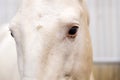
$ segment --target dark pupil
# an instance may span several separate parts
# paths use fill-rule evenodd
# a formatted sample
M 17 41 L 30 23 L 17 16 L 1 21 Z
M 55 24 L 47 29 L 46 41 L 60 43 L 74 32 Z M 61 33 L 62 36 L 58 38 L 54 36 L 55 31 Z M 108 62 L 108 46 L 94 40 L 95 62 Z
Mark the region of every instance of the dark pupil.
M 68 34 L 69 32 L 69 35 L 73 35 L 76 34 L 78 27 L 79 26 L 74 26 L 69 30 Z

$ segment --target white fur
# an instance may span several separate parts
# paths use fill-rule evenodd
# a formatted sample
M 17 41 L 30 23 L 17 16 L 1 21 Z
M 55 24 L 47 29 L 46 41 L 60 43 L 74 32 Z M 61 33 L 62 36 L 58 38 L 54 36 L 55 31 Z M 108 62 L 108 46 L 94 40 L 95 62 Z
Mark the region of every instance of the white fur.
M 0 80 L 17 80 L 15 79 L 19 80 L 19 76 L 17 62 L 17 57 L 15 43 L 13 39 L 10 34 L 10 32 L 8 26 L 9 25 L 5 25 L 1 27 L 0 32 Z
M 6 60 L 0 60 L 5 62 L 7 59 L 10 64 L 9 66 L 4 65 L 6 70 L 7 69 L 11 70 L 11 66 L 16 68 L 14 69 L 15 73 L 18 74 L 16 54 L 15 50 L 15 45 L 14 41 L 15 40 L 16 44 L 18 59 L 18 64 L 20 75 L 15 75 L 15 80 L 18 80 L 20 76 L 21 80 L 50 80 L 48 79 L 55 80 L 90 80 L 92 64 L 92 51 L 90 38 L 88 28 L 88 20 L 87 9 L 86 9 L 84 1 L 79 2 L 78 0 L 50 0 L 52 1 L 46 0 L 23 0 L 23 3 L 17 14 L 12 21 L 10 25 L 10 30 L 13 34 L 14 35 L 14 40 L 11 38 L 8 31 L 6 29 L 5 31 L 9 36 L 4 41 L 6 40 L 7 45 L 11 45 L 12 46 L 8 48 L 11 48 L 9 52 L 13 51 L 15 52 L 10 53 L 10 54 L 9 58 L 5 58 L 6 56 L 5 52 L 0 52 Z M 68 30 L 73 26 L 79 26 L 79 29 L 77 35 L 75 39 L 71 39 L 67 36 Z M 0 77 L 2 80 L 14 80 L 13 77 L 11 79 L 12 74 L 11 76 L 12 70 L 11 73 L 5 76 L 9 76 L 10 78 L 4 79 L 4 75 Z M 10 56 L 12 56 L 11 60 Z M 1 74 L 3 74 L 2 71 Z M 14 64 L 15 66 L 12 65 Z

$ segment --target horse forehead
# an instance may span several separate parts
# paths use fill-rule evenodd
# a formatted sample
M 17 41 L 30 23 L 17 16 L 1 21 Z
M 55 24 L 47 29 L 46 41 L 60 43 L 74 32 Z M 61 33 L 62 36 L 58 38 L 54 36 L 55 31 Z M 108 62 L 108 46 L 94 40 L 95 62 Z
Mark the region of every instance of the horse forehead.
M 22 6 L 25 6 L 23 7 L 27 6 L 36 5 L 40 5 L 40 6 L 45 4 L 46 5 L 55 5 L 59 6 L 64 5 L 71 5 L 75 4 L 75 5 L 80 3 L 80 0 L 69 0 L 71 1 L 67 0 L 23 0 Z
M 47 2 L 49 3 L 44 2 L 38 3 L 43 0 L 36 0 L 32 2 L 35 4 L 33 4 L 29 6 L 25 5 L 27 6 L 22 6 L 20 9 L 20 10 L 16 16 L 15 18 L 14 16 L 13 23 L 15 20 L 15 24 L 16 23 L 20 24 L 19 23 L 26 26 L 36 26 L 41 20 L 42 22 L 46 21 L 44 22 L 49 21 L 56 22 L 56 20 L 60 19 L 64 21 L 71 20 L 74 18 L 79 18 L 81 9 L 82 9 L 79 3 L 75 2 L 77 3 L 74 2 L 73 4 L 69 5 L 69 4 L 65 2 L 63 4 L 62 0 L 59 4 L 57 2 L 53 0 L 51 1 L 54 1 L 53 3 L 49 1 Z M 60 1 L 58 0 L 57 0 L 58 2 Z M 68 0 L 64 0 L 66 1 Z M 76 0 L 72 0 L 74 1 Z M 34 3 L 35 1 L 36 3 Z
M 51 14 L 57 14 L 69 8 L 74 8 L 75 9 L 79 7 L 80 7 L 81 2 L 80 4 L 79 0 L 70 0 L 72 1 L 66 0 L 23 0 L 23 5 L 22 5 L 20 10 L 22 10 L 19 12 L 24 12 L 22 13 L 27 14 L 27 12 L 29 16 L 29 13 L 32 13 L 32 15 L 37 14 L 45 15 L 48 14 L 46 15 Z
M 37 24 L 43 22 L 48 22 L 46 23 L 50 22 L 54 22 L 54 23 L 59 20 L 60 22 L 60 20 L 65 22 L 68 21 L 68 22 L 73 20 L 74 19 L 78 20 L 80 15 L 80 10 L 77 8 L 71 7 L 68 7 L 60 9 L 54 8 L 56 9 L 50 8 L 43 8 L 38 10 L 40 11 L 36 10 L 30 10 L 26 11 L 28 10 L 22 11 L 22 13 L 18 13 L 20 14 L 16 16 L 14 21 L 20 23 L 28 25 L 30 25 L 33 24 L 31 25 Z
M 26 7 L 22 8 L 20 12 L 29 16 L 34 16 L 34 18 L 36 14 L 37 15 L 40 17 L 44 15 L 55 15 L 53 16 L 57 15 L 58 16 L 62 13 L 67 14 L 65 13 L 69 14 L 72 13 L 76 11 L 79 11 L 81 7 L 80 6 L 80 5 L 75 4 L 77 5 L 69 5 L 55 4 L 46 4 L 44 3 L 40 5 L 35 4 L 30 6 L 31 7 Z

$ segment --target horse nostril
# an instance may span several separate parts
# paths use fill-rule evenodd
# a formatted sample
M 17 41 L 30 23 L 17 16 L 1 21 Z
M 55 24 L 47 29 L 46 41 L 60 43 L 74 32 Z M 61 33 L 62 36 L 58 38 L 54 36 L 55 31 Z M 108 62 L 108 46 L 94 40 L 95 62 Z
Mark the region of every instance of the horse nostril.
M 70 29 L 68 32 L 68 37 L 75 37 L 79 27 L 78 26 L 74 26 L 71 28 Z

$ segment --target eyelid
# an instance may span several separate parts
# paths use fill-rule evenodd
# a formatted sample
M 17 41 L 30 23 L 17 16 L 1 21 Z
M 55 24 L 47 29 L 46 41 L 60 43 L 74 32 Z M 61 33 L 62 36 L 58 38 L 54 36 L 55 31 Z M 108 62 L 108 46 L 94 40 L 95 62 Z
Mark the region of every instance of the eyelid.
M 80 25 L 77 23 L 72 23 L 68 25 L 68 30 L 72 28 L 73 27 L 78 26 L 76 27 L 80 28 Z
M 68 27 L 77 26 L 79 27 L 80 26 L 79 22 L 75 20 L 75 21 L 72 22 L 67 25 Z

